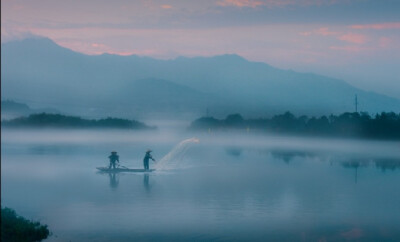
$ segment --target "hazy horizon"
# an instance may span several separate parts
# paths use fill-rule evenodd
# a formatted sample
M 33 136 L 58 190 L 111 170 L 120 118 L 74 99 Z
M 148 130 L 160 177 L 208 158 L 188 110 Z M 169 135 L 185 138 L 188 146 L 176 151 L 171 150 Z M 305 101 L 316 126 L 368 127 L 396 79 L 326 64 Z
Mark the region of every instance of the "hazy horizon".
M 355 111 L 354 98 L 358 95 L 358 111 L 374 113 L 400 111 L 400 100 L 374 92 L 368 92 L 357 88 L 342 80 L 310 73 L 301 73 L 289 70 L 279 69 L 265 63 L 249 61 L 237 55 L 222 55 L 210 57 L 178 58 L 171 60 L 162 60 L 148 57 L 99 55 L 91 56 L 62 47 L 50 39 L 38 37 L 2 43 L 2 98 L 23 102 L 34 108 L 52 108 L 64 113 L 94 117 L 112 116 L 117 117 L 152 117 L 181 119 L 182 115 L 195 118 L 208 112 L 219 117 L 234 113 L 240 113 L 245 116 L 254 118 L 279 114 L 289 111 L 299 115 L 327 115 Z

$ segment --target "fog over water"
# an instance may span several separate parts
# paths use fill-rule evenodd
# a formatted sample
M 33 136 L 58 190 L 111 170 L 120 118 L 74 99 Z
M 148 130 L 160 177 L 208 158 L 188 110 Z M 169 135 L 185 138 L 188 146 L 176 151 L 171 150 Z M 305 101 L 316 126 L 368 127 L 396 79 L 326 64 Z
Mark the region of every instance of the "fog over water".
M 14 130 L 2 129 L 1 160 L 1 185 L 2 205 L 13 208 L 24 217 L 37 220 L 48 225 L 53 234 L 46 240 L 51 241 L 95 241 L 126 240 L 157 241 L 161 239 L 174 241 L 199 240 L 223 241 L 227 240 L 290 241 L 309 241 L 324 240 L 331 241 L 352 240 L 375 241 L 380 240 L 395 241 L 400 239 L 400 189 L 400 142 L 369 141 L 270 136 L 247 133 L 192 133 L 168 124 L 154 131 L 86 130 Z M 152 148 L 154 157 L 158 162 L 174 148 L 178 149 L 169 160 L 173 165 L 151 173 L 97 173 L 96 167 L 107 166 L 109 153 L 113 150 L 119 153 L 121 165 L 134 168 L 142 168 L 144 152 Z M 182 141 L 194 137 L 200 142 L 188 142 L 181 153 L 176 146 Z M 151 163 L 150 168 L 156 167 L 156 163 Z

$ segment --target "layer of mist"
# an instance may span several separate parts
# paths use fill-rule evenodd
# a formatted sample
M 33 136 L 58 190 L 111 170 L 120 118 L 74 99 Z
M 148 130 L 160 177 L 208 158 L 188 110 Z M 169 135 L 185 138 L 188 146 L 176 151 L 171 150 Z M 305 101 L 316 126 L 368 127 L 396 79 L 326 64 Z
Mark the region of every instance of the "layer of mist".
M 318 240 L 322 238 L 329 240 L 361 239 L 367 241 L 400 239 L 397 229 L 400 225 L 398 218 L 400 199 L 397 187 L 400 169 L 400 142 L 369 141 L 257 135 L 235 132 L 228 134 L 185 132 L 177 122 L 157 123 L 163 128 L 149 131 L 95 130 L 34 130 L 2 129 L 1 138 L 2 181 L 1 185 L 2 205 L 11 207 L 29 219 L 34 218 L 47 225 L 52 233 L 48 241 L 89 241 L 131 240 L 154 241 L 221 240 L 260 241 L 262 237 L 274 240 Z M 151 163 L 149 167 L 161 169 L 150 173 L 97 173 L 96 167 L 108 165 L 108 156 L 113 149 L 119 153 L 121 165 L 132 168 L 143 168 L 143 155 L 148 148 L 157 162 Z

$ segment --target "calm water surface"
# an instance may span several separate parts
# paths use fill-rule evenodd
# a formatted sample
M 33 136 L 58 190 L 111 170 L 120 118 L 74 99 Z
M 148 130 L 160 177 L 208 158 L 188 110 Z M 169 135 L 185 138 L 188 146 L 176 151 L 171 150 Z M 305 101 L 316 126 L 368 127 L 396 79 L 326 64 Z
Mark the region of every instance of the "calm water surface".
M 95 167 L 107 165 L 107 157 L 112 149 L 118 151 L 122 165 L 129 167 L 142 167 L 142 159 L 147 148 L 152 148 L 155 159 L 159 160 L 170 151 L 181 141 L 194 135 L 158 131 L 147 133 L 111 131 L 17 131 L 3 130 L 1 149 L 1 192 L 2 206 L 8 206 L 27 218 L 37 220 L 48 225 L 53 234 L 47 241 L 158 241 L 162 240 L 179 241 L 195 240 L 200 241 L 341 241 L 345 240 L 364 241 L 400 241 L 400 143 L 340 140 L 327 140 L 240 135 L 198 135 L 200 142 L 187 145 L 185 154 L 178 153 L 169 170 L 145 174 L 122 173 L 113 175 L 97 173 Z

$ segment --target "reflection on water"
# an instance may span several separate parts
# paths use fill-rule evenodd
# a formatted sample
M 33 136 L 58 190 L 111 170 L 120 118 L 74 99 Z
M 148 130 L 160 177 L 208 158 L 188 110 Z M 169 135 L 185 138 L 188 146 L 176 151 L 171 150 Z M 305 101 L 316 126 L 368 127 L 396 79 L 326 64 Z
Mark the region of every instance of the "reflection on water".
M 275 159 L 282 160 L 286 163 L 288 163 L 296 157 L 302 157 L 300 158 L 311 157 L 315 157 L 316 155 L 310 152 L 306 152 L 294 150 L 273 150 L 272 149 L 271 154 Z
M 384 171 L 389 170 L 393 171 L 400 168 L 400 158 L 379 158 L 371 157 L 373 158 L 360 157 L 356 157 L 358 156 L 348 158 L 348 157 L 343 158 L 343 155 L 321 154 L 310 152 L 303 152 L 295 150 L 271 150 L 270 153 L 275 159 L 283 161 L 288 164 L 295 158 L 310 158 L 322 160 L 329 160 L 330 164 L 337 163 L 341 164 L 345 168 L 354 169 L 354 180 L 356 184 L 358 181 L 358 169 L 368 167 L 374 164 L 377 169 Z
M 150 140 L 135 133 L 87 133 L 83 141 L 67 133 L 63 134 L 38 136 L 39 142 L 33 142 L 31 134 L 26 140 L 11 134 L 2 136 L 2 165 L 1 188 L 2 205 L 12 207 L 25 217 L 38 220 L 48 225 L 53 234 L 48 241 L 214 241 L 218 240 L 261 241 L 336 241 L 352 240 L 367 241 L 399 241 L 400 192 L 398 188 L 400 181 L 400 156 L 397 143 L 341 141 L 321 141 L 277 138 L 269 139 L 237 137 L 200 137 L 200 142 L 189 149 L 176 169 L 168 172 L 136 173 L 97 173 L 95 167 L 108 165 L 106 157 L 110 150 L 117 149 L 124 167 L 142 168 L 143 151 L 152 146 L 156 156 L 161 158 L 183 140 L 191 136 L 177 137 L 155 136 Z
M 147 192 L 149 192 L 151 188 L 149 182 L 149 174 L 145 173 L 147 174 L 144 174 L 143 178 L 143 182 L 144 188 L 145 188 Z
M 108 176 L 109 180 L 109 187 L 113 190 L 115 191 L 118 187 L 120 182 L 121 174 L 119 173 L 110 172 L 108 173 L 100 172 L 95 173 L 98 174 L 100 176 Z M 143 185 L 144 189 L 148 192 L 150 192 L 151 188 L 150 179 L 150 175 L 147 173 L 140 173 L 140 175 L 143 175 Z M 126 179 L 128 179 L 127 177 Z M 122 179 L 123 181 L 123 178 Z
M 238 147 L 228 147 L 227 149 L 226 147 L 226 152 L 227 154 L 232 156 L 234 157 L 238 157 L 242 154 L 243 150 L 242 148 Z
M 109 182 L 110 180 L 109 184 L 111 188 L 111 189 L 115 190 L 118 186 L 119 182 L 119 179 L 118 174 L 114 173 L 108 173 L 109 177 Z
M 392 158 L 360 157 L 354 156 L 349 158 L 347 157 L 343 158 L 343 155 L 339 155 L 325 154 L 309 152 L 303 152 L 296 150 L 272 150 L 268 151 L 275 159 L 284 161 L 285 163 L 289 163 L 295 158 L 310 158 L 322 160 L 330 160 L 331 163 L 334 162 L 342 164 L 343 167 L 348 168 L 352 168 L 356 169 L 360 167 L 367 167 L 371 165 L 371 164 L 375 164 L 375 166 L 383 171 L 388 170 L 393 170 L 400 169 L 400 158 Z
M 343 161 L 341 162 L 342 166 L 346 168 L 354 169 L 354 182 L 357 183 L 358 181 L 358 168 L 361 167 L 367 167 L 369 162 L 370 161 L 362 160 L 357 159 L 359 160 L 355 160 Z
M 393 159 L 387 158 L 385 159 L 376 159 L 374 160 L 375 164 L 375 166 L 383 171 L 390 170 L 395 171 L 393 170 L 400 169 L 400 159 L 396 159 L 392 158 Z

